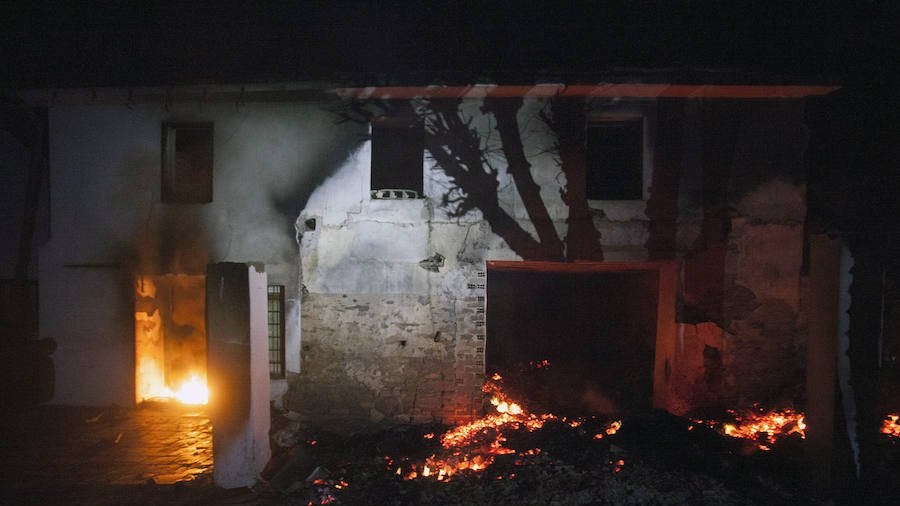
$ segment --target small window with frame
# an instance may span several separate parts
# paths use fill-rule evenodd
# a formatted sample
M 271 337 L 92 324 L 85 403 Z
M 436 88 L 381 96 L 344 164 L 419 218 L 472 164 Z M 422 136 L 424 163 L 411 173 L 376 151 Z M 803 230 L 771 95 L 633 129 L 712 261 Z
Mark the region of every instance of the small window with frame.
M 421 198 L 423 193 L 424 130 L 421 121 L 416 118 L 398 117 L 383 117 L 372 120 L 371 125 L 372 132 L 371 177 L 370 189 L 372 198 L 382 199 Z
M 283 285 L 268 285 L 267 289 L 268 343 L 268 354 L 269 372 L 271 378 L 285 378 L 285 294 Z
M 644 134 L 644 121 L 642 117 L 612 117 L 590 121 L 586 126 L 586 166 L 587 170 L 586 185 L 588 200 L 643 200 L 643 179 L 644 167 L 643 156 Z
M 165 203 L 208 203 L 212 201 L 213 165 L 213 141 L 214 131 L 212 122 L 165 122 L 162 126 L 162 169 L 161 200 Z

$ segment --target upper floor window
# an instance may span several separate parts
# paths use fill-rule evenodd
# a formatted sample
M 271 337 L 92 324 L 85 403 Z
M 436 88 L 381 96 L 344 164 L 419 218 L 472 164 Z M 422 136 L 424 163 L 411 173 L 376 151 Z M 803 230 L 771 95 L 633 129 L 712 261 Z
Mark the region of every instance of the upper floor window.
M 165 122 L 162 126 L 162 176 L 161 197 L 163 202 L 172 203 L 207 203 L 212 201 L 213 155 L 213 124 L 208 122 L 186 123 Z
M 587 197 L 592 200 L 641 200 L 643 196 L 643 164 L 644 122 L 642 117 L 618 117 L 591 121 L 586 128 L 586 141 Z
M 414 118 L 394 117 L 387 117 L 372 120 L 371 192 L 372 198 L 417 198 L 423 196 L 424 129 L 420 121 Z

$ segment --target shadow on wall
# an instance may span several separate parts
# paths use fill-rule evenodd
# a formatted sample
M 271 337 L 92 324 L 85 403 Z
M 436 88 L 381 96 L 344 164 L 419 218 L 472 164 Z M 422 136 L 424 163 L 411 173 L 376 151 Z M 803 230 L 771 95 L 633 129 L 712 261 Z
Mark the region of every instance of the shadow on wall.
M 33 281 L 27 282 L 3 281 L 0 285 L 0 363 L 0 408 L 11 409 L 34 405 L 49 400 L 53 394 L 55 371 L 53 362 L 50 356 L 56 349 L 56 343 L 51 339 L 35 339 L 37 332 L 37 283 Z
M 585 191 L 584 126 L 588 105 L 583 100 L 560 98 L 549 100 L 522 125 L 518 119 L 526 105 L 522 97 L 514 98 L 487 98 L 476 112 L 466 111 L 464 99 L 400 100 L 350 100 L 334 111 L 338 120 L 367 127 L 371 120 L 389 118 L 413 118 L 424 131 L 424 149 L 436 169 L 446 176 L 447 184 L 442 195 L 433 195 L 451 218 L 460 218 L 475 210 L 479 211 L 494 233 L 502 238 L 513 251 L 524 259 L 566 261 L 603 259 L 599 232 L 593 225 Z M 541 186 L 532 173 L 532 161 L 526 153 L 527 140 L 523 137 L 531 120 L 541 123 L 550 135 L 550 145 L 539 147 L 553 153 L 558 168 L 567 181 L 557 189 L 567 209 L 567 232 L 562 238 L 556 229 L 550 210 L 541 195 Z M 503 172 L 510 176 L 537 237 L 533 236 L 500 202 L 500 177 Z M 492 125 L 487 131 L 484 124 Z
M 336 112 L 328 135 L 323 135 L 320 155 L 310 161 L 307 166 L 295 168 L 297 172 L 303 174 L 291 185 L 274 185 L 269 194 L 270 201 L 275 210 L 286 218 L 292 227 L 305 208 L 312 193 L 340 168 L 351 155 L 369 136 L 367 124 L 343 121 Z M 293 238 L 297 231 L 290 229 L 290 233 Z
M 479 123 L 460 111 L 461 100 L 432 100 L 425 104 L 418 113 L 425 125 L 425 148 L 437 166 L 450 180 L 451 186 L 442 197 L 441 205 L 449 210 L 450 216 L 460 217 L 477 208 L 495 233 L 504 239 L 511 249 L 524 259 L 567 261 L 576 260 L 603 260 L 599 241 L 601 236 L 591 221 L 584 187 L 585 169 L 583 150 L 583 128 L 587 106 L 582 101 L 558 98 L 550 101 L 536 116 L 555 136 L 555 143 L 547 148 L 557 155 L 557 163 L 567 182 L 559 188 L 560 195 L 568 210 L 568 233 L 560 239 L 548 209 L 540 194 L 540 186 L 534 179 L 522 136 L 522 129 L 517 117 L 523 106 L 523 98 L 490 98 L 485 100 L 481 112 L 494 118 L 499 145 L 493 148 L 472 123 Z M 537 239 L 529 233 L 498 203 L 498 169 L 489 162 L 491 148 L 502 152 L 506 165 L 505 171 L 512 179 L 530 220 L 537 233 Z

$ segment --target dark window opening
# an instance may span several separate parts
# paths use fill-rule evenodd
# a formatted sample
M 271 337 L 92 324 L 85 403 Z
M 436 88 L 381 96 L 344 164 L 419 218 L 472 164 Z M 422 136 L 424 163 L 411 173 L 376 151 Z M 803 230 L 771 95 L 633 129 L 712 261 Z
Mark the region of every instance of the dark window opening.
M 424 131 L 422 124 L 418 120 L 403 118 L 383 118 L 372 121 L 371 189 L 373 198 L 417 198 L 422 196 L 423 185 Z M 407 190 L 386 192 L 382 190 Z
M 213 153 L 213 123 L 164 123 L 162 127 L 162 179 L 161 198 L 164 203 L 207 203 L 212 201 Z
M 268 285 L 268 319 L 269 365 L 270 377 L 275 378 L 283 378 L 285 375 L 285 312 L 284 285 Z
M 643 198 L 643 120 L 639 118 L 632 119 L 600 121 L 589 123 L 586 129 L 587 196 L 590 200 L 639 200 Z

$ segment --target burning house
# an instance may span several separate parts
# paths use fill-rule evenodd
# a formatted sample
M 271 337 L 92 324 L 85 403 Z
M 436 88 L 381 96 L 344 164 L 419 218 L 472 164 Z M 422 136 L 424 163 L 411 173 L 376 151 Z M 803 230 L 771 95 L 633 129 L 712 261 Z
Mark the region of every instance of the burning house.
M 468 419 L 481 412 L 480 388 L 485 370 L 499 370 L 509 377 L 530 361 L 548 359 L 558 367 L 587 382 L 570 388 L 572 409 L 596 403 L 626 409 L 657 407 L 681 414 L 702 406 L 797 399 L 803 383 L 806 337 L 801 317 L 806 193 L 802 161 L 805 142 L 803 98 L 833 92 L 832 86 L 572 85 L 314 89 L 307 100 L 283 101 L 276 90 L 132 91 L 122 89 L 57 91 L 49 111 L 50 179 L 56 189 L 49 210 L 53 234 L 40 251 L 42 335 L 56 339 L 54 402 L 81 404 L 129 403 L 171 394 L 187 381 L 206 377 L 205 265 L 225 261 L 263 261 L 270 286 L 270 371 L 288 386 L 281 402 L 313 420 L 369 423 Z M 28 100 L 49 101 L 47 93 L 35 92 Z
M 28 399 L 65 405 L 130 405 L 167 399 L 206 404 L 226 427 L 233 412 L 252 413 L 252 424 L 220 436 L 216 447 L 262 466 L 269 455 L 257 451 L 268 429 L 268 403 L 294 412 L 302 425 L 357 429 L 411 423 L 462 424 L 480 419 L 486 410 L 484 379 L 499 372 L 511 397 L 558 417 L 645 412 L 655 408 L 677 415 L 758 405 L 806 410 L 816 448 L 830 453 L 835 419 L 858 410 L 871 418 L 881 394 L 852 392 L 846 335 L 874 326 L 857 303 L 854 323 L 847 317 L 853 279 L 867 301 L 896 274 L 853 237 L 848 199 L 834 196 L 842 179 L 828 179 L 826 138 L 810 119 L 844 99 L 836 80 L 700 72 L 691 75 L 644 71 L 572 73 L 550 78 L 453 79 L 371 78 L 363 73 L 329 80 L 209 80 L 199 83 L 24 86 L 10 94 L 0 114 L 6 215 L 24 209 L 23 227 L 2 221 L 4 242 L 2 277 L 20 281 L 4 294 L 4 325 L 32 313 L 28 340 L 54 343 L 34 368 L 47 386 Z M 859 355 L 878 349 L 880 367 L 896 349 L 896 337 L 851 349 Z M 882 320 L 890 330 L 899 318 L 882 296 Z M 835 387 L 860 404 L 834 407 Z M 14 310 L 16 302 L 31 301 L 32 312 Z

